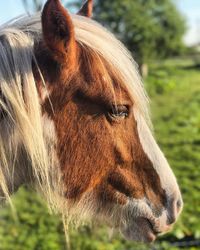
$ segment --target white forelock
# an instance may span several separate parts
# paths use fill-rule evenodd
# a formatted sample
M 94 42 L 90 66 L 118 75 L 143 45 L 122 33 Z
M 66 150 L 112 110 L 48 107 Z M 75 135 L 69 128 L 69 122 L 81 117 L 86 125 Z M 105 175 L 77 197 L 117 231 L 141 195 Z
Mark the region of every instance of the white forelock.
M 95 52 L 100 55 L 121 74 L 124 84 L 127 88 L 132 98 L 133 98 L 135 107 L 138 108 L 141 113 L 144 117 L 150 126 L 149 112 L 148 109 L 148 97 L 146 93 L 139 74 L 138 70 L 138 66 L 134 60 L 131 54 L 121 42 L 109 31 L 101 25 L 91 19 L 82 16 L 76 15 L 71 15 L 73 22 L 75 30 L 76 41 L 83 46 L 91 49 Z M 21 17 L 8 23 L 7 26 L 16 27 L 23 31 L 28 32 L 28 36 L 33 36 L 33 40 L 37 40 L 41 38 L 41 14 L 37 13 L 36 15 L 30 16 Z

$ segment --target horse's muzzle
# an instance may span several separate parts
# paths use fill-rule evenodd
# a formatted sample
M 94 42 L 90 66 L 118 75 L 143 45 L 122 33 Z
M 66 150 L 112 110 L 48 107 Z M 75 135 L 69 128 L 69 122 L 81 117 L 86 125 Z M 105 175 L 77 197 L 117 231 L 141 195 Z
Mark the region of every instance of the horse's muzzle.
M 152 242 L 161 234 L 165 234 L 171 230 L 179 215 L 182 209 L 183 205 L 182 199 L 179 196 L 179 198 L 168 200 L 167 207 L 163 209 L 159 216 L 156 216 L 153 210 L 146 204 L 138 203 L 139 206 L 134 207 L 134 212 L 131 217 L 127 218 L 126 223 L 124 223 L 120 226 L 120 230 L 122 234 L 126 239 L 131 240 L 143 242 Z M 138 216 L 133 216 L 135 215 L 137 210 Z M 129 209 L 132 207 L 130 205 Z M 130 209 L 129 212 L 130 213 Z

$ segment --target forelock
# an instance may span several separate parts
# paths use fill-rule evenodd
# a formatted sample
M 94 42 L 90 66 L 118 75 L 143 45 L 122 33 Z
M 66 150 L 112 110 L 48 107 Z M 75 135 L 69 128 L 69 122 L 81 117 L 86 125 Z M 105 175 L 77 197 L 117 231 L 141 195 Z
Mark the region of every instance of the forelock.
M 113 34 L 98 23 L 89 18 L 77 15 L 71 15 L 74 24 L 75 30 L 76 41 L 83 47 L 85 47 L 100 55 L 106 61 L 116 69 L 116 72 L 120 72 L 123 82 L 130 94 L 130 95 L 134 101 L 135 109 L 136 107 L 149 125 L 150 125 L 149 112 L 149 102 L 148 97 L 146 93 L 138 70 L 138 66 L 132 57 L 131 53 L 124 46 Z M 36 40 L 41 39 L 41 20 L 40 13 L 35 14 L 35 15 L 27 17 L 22 17 L 12 21 L 7 26 L 17 27 L 26 32 Z

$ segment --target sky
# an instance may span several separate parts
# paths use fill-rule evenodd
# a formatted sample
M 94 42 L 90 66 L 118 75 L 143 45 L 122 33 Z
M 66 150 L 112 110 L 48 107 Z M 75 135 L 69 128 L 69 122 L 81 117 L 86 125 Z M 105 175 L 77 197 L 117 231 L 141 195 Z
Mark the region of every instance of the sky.
M 195 44 L 200 43 L 200 0 L 177 0 L 173 1 L 177 4 L 177 6 L 179 9 L 184 15 L 186 17 L 188 30 L 184 38 L 184 40 L 187 45 L 191 45 Z
M 200 43 L 200 0 L 173 0 L 177 6 L 179 10 L 183 13 L 187 21 L 187 24 L 188 30 L 184 38 L 184 40 L 187 45 L 191 45 L 195 44 Z M 1 24 L 11 19 L 24 13 L 25 13 L 25 9 L 24 8 L 21 0 L 1 0 L 0 3 L 0 24 Z M 72 0 L 64 0 L 61 2 L 65 3 L 70 1 Z M 42 1 L 45 2 L 45 0 Z

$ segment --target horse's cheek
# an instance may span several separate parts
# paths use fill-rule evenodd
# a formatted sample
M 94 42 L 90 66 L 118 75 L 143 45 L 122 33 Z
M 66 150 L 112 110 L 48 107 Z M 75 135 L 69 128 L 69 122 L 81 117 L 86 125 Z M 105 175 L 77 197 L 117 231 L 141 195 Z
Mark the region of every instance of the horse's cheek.
M 73 199 L 77 199 L 87 192 L 93 191 L 98 184 L 102 181 L 106 174 L 114 169 L 115 165 L 115 161 L 113 153 L 113 132 L 112 130 L 103 117 L 98 118 L 93 120 L 91 116 L 84 114 L 80 115 L 79 110 L 72 104 L 67 106 L 70 111 L 70 114 L 66 115 L 67 110 L 62 116 L 63 117 L 56 120 L 57 124 L 58 144 L 58 155 L 66 191 L 65 192 L 66 198 Z

